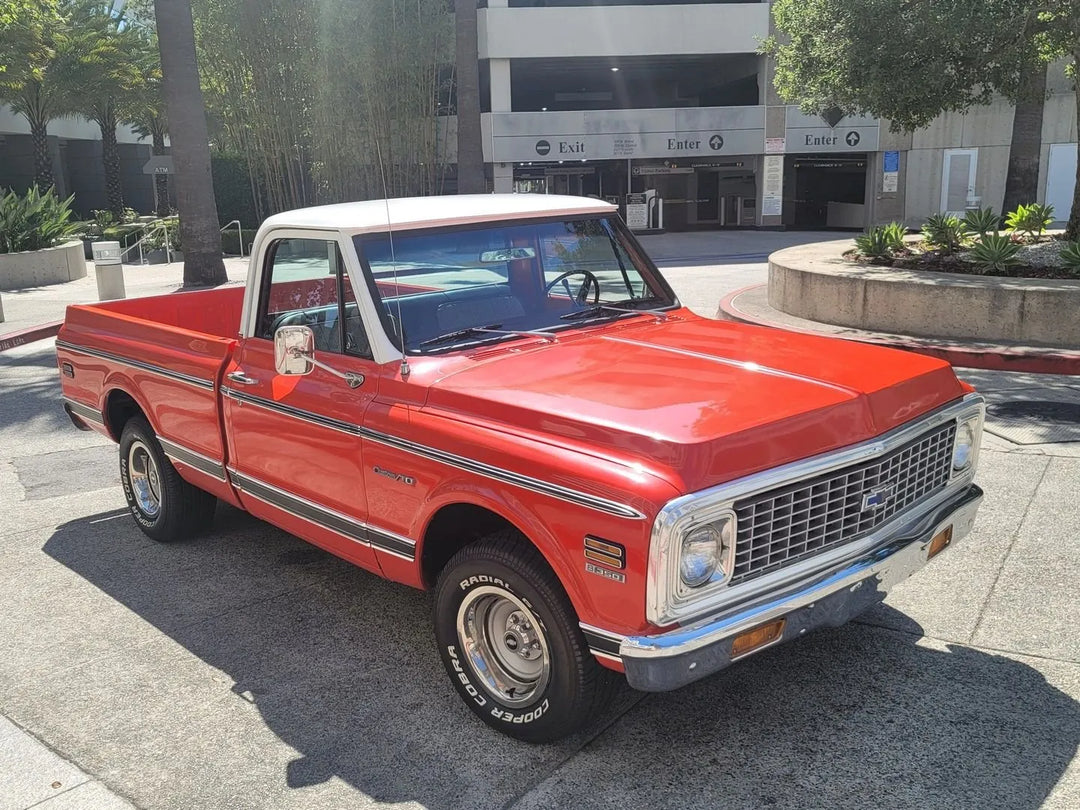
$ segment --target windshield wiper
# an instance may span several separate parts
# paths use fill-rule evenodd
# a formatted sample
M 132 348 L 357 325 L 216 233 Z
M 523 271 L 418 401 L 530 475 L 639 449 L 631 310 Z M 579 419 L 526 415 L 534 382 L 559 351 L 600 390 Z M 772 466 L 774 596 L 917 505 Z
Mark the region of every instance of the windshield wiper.
M 597 304 L 585 309 L 561 315 L 560 320 L 579 320 L 597 316 L 604 312 L 610 312 L 622 314 L 645 314 L 654 316 L 660 320 L 665 321 L 671 316 L 663 310 L 649 309 L 625 308 L 607 304 Z
M 441 335 L 422 341 L 417 346 L 421 348 L 453 342 L 461 338 L 490 334 L 495 335 L 504 335 L 538 337 L 554 343 L 558 338 L 550 333 L 542 331 L 518 330 L 501 330 L 502 323 L 498 323 L 481 327 L 470 327 Z

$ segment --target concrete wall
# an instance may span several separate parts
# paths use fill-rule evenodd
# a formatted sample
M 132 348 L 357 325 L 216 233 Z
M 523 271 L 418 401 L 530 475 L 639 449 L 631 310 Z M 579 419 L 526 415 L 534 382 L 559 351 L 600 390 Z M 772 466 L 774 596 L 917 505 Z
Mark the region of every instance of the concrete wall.
M 1014 108 L 1003 98 L 988 106 L 974 108 L 965 114 L 949 113 L 938 118 L 929 126 L 911 134 L 911 151 L 907 156 L 906 197 L 904 215 L 910 225 L 919 225 L 927 216 L 940 212 L 944 150 L 952 148 L 973 148 L 978 150 L 975 195 L 981 198 L 981 205 L 1000 211 L 1003 201 L 1010 149 Z M 1051 66 L 1048 73 L 1048 96 L 1045 104 L 1038 201 L 1045 202 L 1048 177 L 1051 144 L 1077 143 L 1076 101 L 1071 79 L 1066 76 L 1063 62 Z M 1063 218 L 1068 212 L 1058 212 Z
M 769 30 L 770 5 L 765 2 L 682 5 L 598 7 L 582 6 L 543 8 L 521 8 L 491 7 L 478 10 L 479 58 L 524 58 L 755 53 Z
M 852 246 L 846 241 L 797 246 L 770 255 L 768 301 L 773 308 L 801 318 L 881 333 L 982 341 L 994 344 L 1014 342 L 1026 345 L 1073 349 L 1080 345 L 1080 320 L 1074 316 L 1080 304 L 1080 281 L 1011 278 L 912 271 L 857 265 L 842 259 L 842 252 Z
M 77 240 L 57 247 L 36 251 L 7 254 L 0 254 L 0 290 L 15 290 L 66 282 L 85 277 L 88 274 L 82 241 Z

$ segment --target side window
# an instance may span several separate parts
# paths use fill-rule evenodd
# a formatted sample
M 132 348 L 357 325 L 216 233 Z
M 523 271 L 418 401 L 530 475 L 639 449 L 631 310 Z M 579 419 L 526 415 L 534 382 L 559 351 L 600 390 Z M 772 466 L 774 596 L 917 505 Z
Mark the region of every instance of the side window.
M 271 340 L 279 327 L 290 325 L 304 325 L 313 331 L 316 350 L 371 357 L 369 345 L 337 243 L 333 241 L 295 238 L 274 241 L 268 252 L 264 274 L 256 336 Z

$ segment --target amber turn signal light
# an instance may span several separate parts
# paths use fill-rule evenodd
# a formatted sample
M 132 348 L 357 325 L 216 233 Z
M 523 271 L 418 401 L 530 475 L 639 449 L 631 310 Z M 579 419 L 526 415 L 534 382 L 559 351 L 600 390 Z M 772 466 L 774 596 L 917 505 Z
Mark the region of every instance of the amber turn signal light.
M 947 547 L 951 543 L 953 530 L 951 525 L 934 536 L 929 545 L 927 558 L 928 560 L 932 558 Z
M 786 621 L 786 619 L 781 618 L 736 635 L 732 645 L 731 654 L 732 659 L 740 657 L 777 641 L 781 638 Z

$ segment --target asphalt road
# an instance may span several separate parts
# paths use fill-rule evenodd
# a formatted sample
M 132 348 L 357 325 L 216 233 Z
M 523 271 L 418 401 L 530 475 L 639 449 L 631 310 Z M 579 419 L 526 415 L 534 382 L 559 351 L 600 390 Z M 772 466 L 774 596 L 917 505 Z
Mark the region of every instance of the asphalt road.
M 1080 443 L 1015 445 L 987 435 L 978 480 L 988 494 L 974 533 L 856 622 L 763 653 L 709 679 L 668 695 L 626 693 L 602 724 L 562 744 L 533 747 L 498 736 L 474 718 L 450 687 L 433 646 L 429 595 L 388 584 L 237 511 L 222 509 L 211 536 L 172 546 L 146 540 L 126 514 L 112 445 L 72 428 L 59 407 L 51 340 L 0 354 L 0 713 L 111 790 L 143 808 L 594 808 L 1080 808 L 1080 599 Z M 706 311 L 717 285 L 740 286 L 761 277 L 760 264 L 707 267 L 676 254 L 671 279 L 684 299 Z M 973 376 L 994 398 L 1080 401 L 1075 381 L 982 373 Z M 0 794 L 0 808 L 26 806 Z

